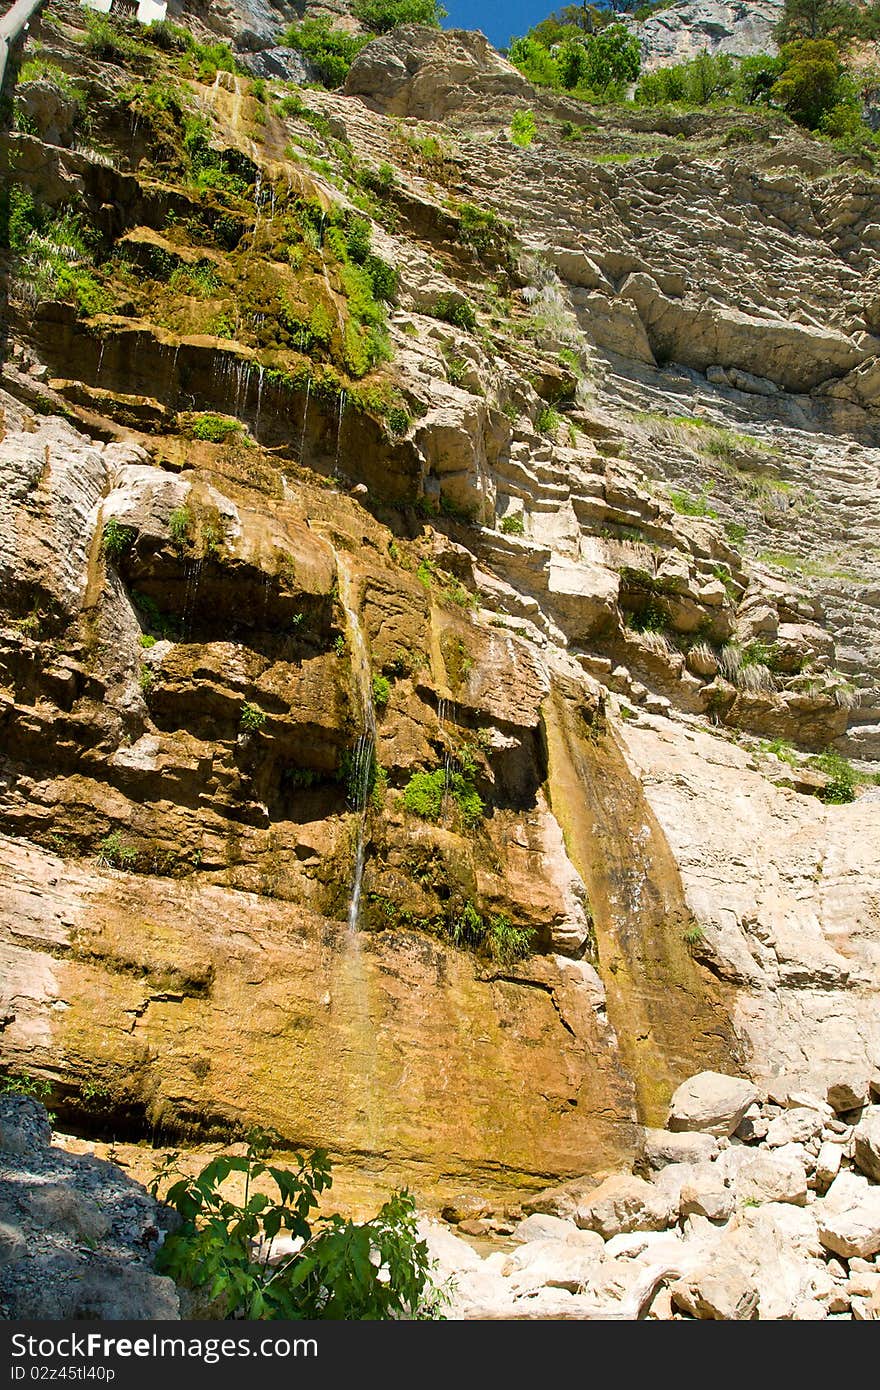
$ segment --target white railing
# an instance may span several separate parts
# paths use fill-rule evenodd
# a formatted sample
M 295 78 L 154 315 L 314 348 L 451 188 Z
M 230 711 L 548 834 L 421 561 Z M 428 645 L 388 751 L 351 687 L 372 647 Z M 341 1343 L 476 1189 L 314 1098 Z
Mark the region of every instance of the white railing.
M 0 17 L 0 91 L 2 88 L 9 51 L 35 13 L 41 8 L 45 0 L 16 0 L 9 10 Z
M 41 8 L 46 0 L 17 0 L 0 19 L 0 91 L 2 88 L 8 56 L 11 48 L 36 12 Z M 165 0 L 140 0 L 137 17 L 142 22 L 148 24 L 165 18 L 167 7 Z M 91 4 L 86 0 L 80 0 L 85 6 L 106 12 L 110 10 L 112 0 L 96 0 Z

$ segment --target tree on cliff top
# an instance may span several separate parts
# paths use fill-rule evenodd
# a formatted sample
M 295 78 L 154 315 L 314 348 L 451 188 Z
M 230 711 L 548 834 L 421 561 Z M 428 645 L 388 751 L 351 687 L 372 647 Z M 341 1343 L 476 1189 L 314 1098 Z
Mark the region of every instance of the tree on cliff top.
M 880 0 L 874 0 L 867 4 L 850 3 L 846 0 L 785 0 L 783 15 L 776 28 L 774 36 L 780 45 L 803 39 L 816 40 L 829 39 L 841 45 L 855 38 L 877 38 L 880 33 Z

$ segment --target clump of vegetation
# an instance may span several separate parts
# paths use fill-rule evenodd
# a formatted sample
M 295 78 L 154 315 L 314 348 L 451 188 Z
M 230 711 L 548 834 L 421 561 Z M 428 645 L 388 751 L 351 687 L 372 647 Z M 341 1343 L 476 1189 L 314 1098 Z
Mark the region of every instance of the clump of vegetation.
M 384 710 L 388 703 L 390 697 L 391 687 L 388 678 L 382 675 L 375 675 L 372 679 L 372 692 L 373 702 L 376 708 L 380 710 Z
M 132 548 L 137 534 L 134 528 L 124 525 L 112 517 L 103 527 L 101 543 L 101 555 L 116 565 Z
M 531 110 L 516 111 L 512 117 L 509 135 L 512 142 L 522 148 L 528 148 L 534 140 L 537 130 L 534 114 Z
M 240 713 L 240 727 L 243 733 L 249 734 L 258 731 L 266 724 L 266 714 L 260 707 L 246 701 L 242 705 Z
M 605 7 L 569 5 L 532 28 L 524 37 L 512 40 L 509 51 L 509 59 L 533 84 L 567 92 L 580 99 L 592 101 L 621 100 L 628 83 L 637 78 L 641 60 L 639 40 L 625 25 L 609 22 L 614 13 Z
M 173 510 L 169 518 L 169 535 L 176 549 L 181 550 L 184 546 L 190 533 L 193 519 L 190 510 L 185 505 Z
M 136 865 L 138 857 L 137 851 L 134 847 L 123 842 L 121 832 L 117 830 L 109 834 L 99 843 L 98 863 L 106 867 L 116 868 L 125 871 L 133 871 Z
M 403 802 L 406 809 L 423 819 L 435 822 L 439 821 L 447 798 L 456 807 L 465 828 L 470 831 L 476 830 L 485 814 L 485 806 L 468 775 L 460 770 L 440 768 L 432 772 L 421 772 L 413 774 L 403 791 Z
M 181 1225 L 164 1240 L 155 1267 L 198 1295 L 225 1318 L 304 1320 L 326 1319 L 341 1320 L 424 1319 L 442 1317 L 443 1294 L 433 1286 L 427 1245 L 418 1236 L 414 1198 L 404 1189 L 395 1192 L 372 1220 L 359 1224 L 335 1214 L 315 1216 L 323 1194 L 332 1187 L 331 1165 L 324 1151 L 294 1155 L 292 1168 L 268 1164 L 268 1137 L 252 1131 L 244 1156 L 220 1155 L 203 1168 L 197 1177 L 181 1177 L 162 1192 L 165 1180 L 176 1175 L 175 1155 L 165 1162 L 150 1190 L 180 1213 Z M 283 1233 L 294 1239 L 294 1253 L 275 1256 L 276 1242 Z M 244 1189 L 240 1200 L 233 1196 L 225 1184 L 234 1175 Z
M 225 442 L 231 434 L 238 432 L 242 429 L 241 423 L 234 418 L 208 412 L 192 416 L 188 422 L 188 431 L 194 439 L 221 444 Z
M 37 206 L 30 191 L 14 184 L 4 195 L 7 212 L 7 243 L 13 254 L 15 275 L 14 292 L 17 297 L 29 303 L 55 299 L 74 304 L 81 315 L 88 317 L 108 311 L 112 304 L 112 296 L 96 275 L 95 268 L 100 252 L 100 235 L 76 212 L 68 207 L 50 211 Z
M 374 34 L 384 34 L 402 25 L 415 24 L 438 28 L 442 19 L 447 17 L 447 10 L 435 0 L 353 0 L 352 11 L 362 25 Z
M 471 303 L 452 294 L 443 294 L 437 298 L 431 311 L 432 315 L 438 319 L 470 332 L 475 331 L 477 324 L 476 311 Z
M 717 519 L 719 513 L 708 503 L 708 494 L 711 485 L 701 492 L 699 496 L 694 496 L 686 491 L 670 490 L 668 495 L 674 509 L 678 514 L 690 516 Z
M 354 59 L 368 41 L 365 36 L 351 34 L 344 30 L 332 28 L 329 18 L 308 18 L 293 24 L 282 34 L 282 43 L 301 52 L 308 61 L 319 83 L 330 91 L 343 85 Z
M 546 406 L 539 412 L 536 423 L 536 426 L 539 432 L 549 435 L 554 435 L 559 428 L 561 421 L 561 417 L 558 411 L 551 406 Z
M 847 758 L 833 750 L 828 750 L 812 759 L 813 766 L 828 777 L 829 781 L 820 794 L 821 799 L 827 804 L 844 804 L 852 802 L 855 798 L 855 772 Z
M 523 536 L 525 532 L 525 527 L 522 513 L 513 513 L 503 518 L 500 525 L 500 530 L 505 534 L 512 535 Z

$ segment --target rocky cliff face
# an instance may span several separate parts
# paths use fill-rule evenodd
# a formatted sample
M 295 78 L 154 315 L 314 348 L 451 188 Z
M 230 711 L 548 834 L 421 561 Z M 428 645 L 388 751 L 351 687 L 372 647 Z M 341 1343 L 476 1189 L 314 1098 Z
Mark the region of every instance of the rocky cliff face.
M 743 0 L 678 0 L 640 23 L 633 23 L 643 48 L 643 68 L 647 70 L 691 59 L 701 52 L 728 54 L 735 57 L 745 57 L 775 51 L 773 31 L 782 16 L 784 0 L 760 0 L 756 3 L 747 3 Z
M 256 1121 L 287 1146 L 320 1142 L 352 1169 L 416 1180 L 427 1200 L 450 1186 L 525 1187 L 632 1162 L 642 1124 L 662 1123 L 674 1087 L 705 1068 L 811 1084 L 845 1057 L 869 1068 L 877 1056 L 878 834 L 873 776 L 878 752 L 877 386 L 874 181 L 766 117 L 747 128 L 730 116 L 596 112 L 533 90 L 477 36 L 406 28 L 364 49 L 342 94 L 273 92 L 153 46 L 107 56 L 83 45 L 80 9 L 54 4 L 37 36 L 48 75 L 20 84 L 4 152 L 16 173 L 0 447 L 0 861 L 3 1062 L 51 1081 L 60 1117 L 96 1130 L 184 1139 L 236 1136 Z M 521 150 L 506 135 L 514 110 L 535 112 L 538 138 Z

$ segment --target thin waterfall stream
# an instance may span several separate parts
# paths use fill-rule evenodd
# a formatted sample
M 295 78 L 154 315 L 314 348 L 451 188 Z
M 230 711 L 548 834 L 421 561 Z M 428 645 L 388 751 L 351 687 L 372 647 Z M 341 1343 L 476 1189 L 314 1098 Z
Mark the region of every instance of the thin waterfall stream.
M 359 615 L 355 581 L 343 558 L 339 555 L 338 564 L 340 601 L 346 614 L 353 671 L 361 705 L 362 730 L 356 745 L 350 781 L 350 799 L 358 820 L 354 872 L 347 920 L 350 933 L 356 933 L 359 919 L 363 880 L 366 859 L 368 804 L 374 771 L 377 734 L 373 701 L 370 658 Z

